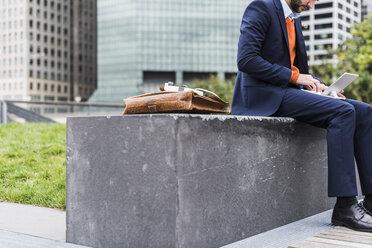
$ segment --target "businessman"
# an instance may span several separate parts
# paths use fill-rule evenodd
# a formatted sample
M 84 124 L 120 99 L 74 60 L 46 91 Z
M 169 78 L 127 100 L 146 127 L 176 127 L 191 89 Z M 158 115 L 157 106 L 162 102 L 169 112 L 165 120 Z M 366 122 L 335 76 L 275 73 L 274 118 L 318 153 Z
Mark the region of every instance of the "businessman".
M 345 226 L 355 230 L 372 232 L 372 107 L 365 103 L 349 99 L 339 100 L 311 93 L 302 90 L 322 92 L 327 88 L 320 79 L 310 74 L 308 66 L 300 16 L 301 12 L 312 8 L 317 0 L 255 0 L 247 7 L 242 20 L 238 51 L 238 72 L 232 105 L 232 114 L 237 115 L 291 117 L 314 126 L 327 129 L 328 167 L 328 197 L 337 197 L 332 217 L 333 225 Z M 357 190 L 354 157 L 357 163 L 364 200 L 359 204 L 356 198 Z

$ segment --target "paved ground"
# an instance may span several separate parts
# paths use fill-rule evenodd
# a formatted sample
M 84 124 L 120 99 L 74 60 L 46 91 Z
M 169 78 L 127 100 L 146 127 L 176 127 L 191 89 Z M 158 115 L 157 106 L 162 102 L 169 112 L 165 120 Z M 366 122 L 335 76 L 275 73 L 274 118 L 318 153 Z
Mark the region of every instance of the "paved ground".
M 47 239 L 32 236 L 18 233 L 0 230 L 0 247 L 3 248 L 87 248 L 89 247 L 75 245 L 58 241 Z
M 66 241 L 66 215 L 64 211 L 54 209 L 37 207 L 28 205 L 15 204 L 11 203 L 0 202 L 0 230 L 3 230 L 16 232 L 59 241 Z
M 80 248 L 85 248 L 81 246 L 65 243 L 66 237 L 66 215 L 64 211 L 54 209 L 37 207 L 28 205 L 15 204 L 11 203 L 0 202 L 0 248 Z

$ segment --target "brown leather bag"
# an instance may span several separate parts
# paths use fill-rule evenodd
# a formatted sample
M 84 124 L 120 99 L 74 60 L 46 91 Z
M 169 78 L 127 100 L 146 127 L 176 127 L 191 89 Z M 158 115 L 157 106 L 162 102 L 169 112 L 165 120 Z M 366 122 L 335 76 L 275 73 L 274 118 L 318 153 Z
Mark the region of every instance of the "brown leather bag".
M 150 93 L 132 97 L 130 97 L 124 100 L 125 108 L 123 114 L 132 114 L 155 113 L 223 113 L 228 114 L 230 111 L 229 103 L 224 101 L 212 92 L 206 91 L 213 94 L 210 97 L 202 96 L 193 91 L 161 91 L 163 92 Z

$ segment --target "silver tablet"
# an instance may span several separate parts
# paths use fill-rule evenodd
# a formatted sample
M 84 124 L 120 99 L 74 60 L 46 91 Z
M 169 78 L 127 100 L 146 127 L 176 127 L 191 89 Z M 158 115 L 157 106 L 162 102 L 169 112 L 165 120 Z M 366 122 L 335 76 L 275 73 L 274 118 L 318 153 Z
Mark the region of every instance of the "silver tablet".
M 351 82 L 355 80 L 359 75 L 355 74 L 347 73 L 345 73 L 338 79 L 321 94 L 321 95 L 330 96 L 337 96 L 338 91 L 339 92 L 348 86 Z

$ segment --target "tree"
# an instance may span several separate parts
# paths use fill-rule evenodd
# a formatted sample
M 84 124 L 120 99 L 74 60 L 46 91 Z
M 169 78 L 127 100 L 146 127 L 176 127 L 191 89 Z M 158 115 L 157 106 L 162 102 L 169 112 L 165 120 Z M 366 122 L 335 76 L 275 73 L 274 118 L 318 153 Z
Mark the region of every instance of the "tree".
M 362 22 L 355 25 L 352 31 L 352 38 L 345 41 L 342 46 L 338 49 L 338 59 L 340 62 L 337 66 L 338 70 L 341 70 L 353 73 L 359 74 L 359 78 L 348 87 L 346 88 L 345 93 L 347 93 L 349 97 L 365 102 L 372 103 L 372 32 L 372 16 L 371 16 Z
M 339 62 L 336 66 L 329 64 L 325 64 L 318 66 L 312 66 L 312 73 L 327 82 L 331 82 L 338 76 L 344 72 L 348 72 L 358 74 L 360 77 L 345 89 L 345 96 L 354 99 L 372 104 L 372 15 L 360 23 L 355 24 L 352 31 L 352 37 L 344 42 L 337 50 L 332 52 L 336 57 Z

